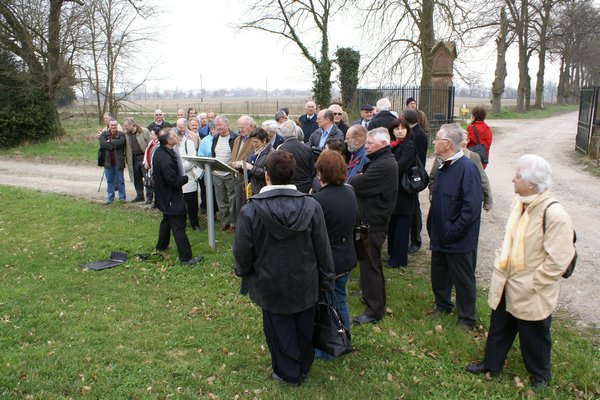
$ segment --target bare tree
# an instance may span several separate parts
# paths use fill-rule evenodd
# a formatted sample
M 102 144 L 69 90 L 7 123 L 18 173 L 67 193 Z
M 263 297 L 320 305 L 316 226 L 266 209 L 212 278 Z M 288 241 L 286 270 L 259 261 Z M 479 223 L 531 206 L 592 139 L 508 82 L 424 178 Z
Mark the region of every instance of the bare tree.
M 329 35 L 328 31 L 331 16 L 341 10 L 346 5 L 346 0 L 321 0 L 317 1 L 309 0 L 269 0 L 267 1 L 254 1 L 248 11 L 249 19 L 240 25 L 239 29 L 253 29 L 281 36 L 298 46 L 302 55 L 314 66 L 314 75 L 313 94 L 317 105 L 321 108 L 329 107 L 331 95 L 331 82 L 332 62 L 330 56 Z M 311 31 L 318 31 L 319 56 L 313 55 L 311 48 Z
M 543 106 L 544 86 L 544 78 L 548 44 L 552 19 L 552 10 L 560 0 L 541 0 L 532 4 L 534 11 L 534 18 L 532 18 L 532 27 L 536 35 L 536 40 L 532 43 L 533 47 L 538 53 L 538 71 L 536 81 L 536 96 L 533 108 L 540 108 Z
M 96 0 L 87 4 L 85 11 L 85 24 L 87 28 L 87 46 L 82 53 L 79 66 L 91 91 L 95 94 L 99 121 L 105 112 L 109 112 L 116 116 L 119 111 L 121 101 L 145 82 L 145 78 L 140 82 L 133 83 L 127 80 L 128 72 L 138 69 L 147 70 L 146 78 L 151 69 L 136 53 L 140 46 L 151 37 L 151 31 L 148 23 L 140 24 L 139 20 L 149 19 L 155 12 L 155 8 L 140 4 L 136 4 L 128 0 Z
M 505 0 L 511 19 L 511 28 L 515 34 L 518 45 L 518 60 L 519 78 L 517 90 L 517 112 L 522 113 L 526 112 L 526 95 L 529 91 L 528 87 L 529 83 L 529 72 L 528 65 L 530 56 L 529 49 L 529 23 L 530 17 L 529 0 Z
M 78 7 L 83 5 L 83 0 L 3 0 L 0 4 L 0 46 L 23 60 L 32 78 L 43 90 L 47 97 L 52 103 L 56 104 L 57 90 L 64 81 L 73 78 L 73 72 L 71 66 L 73 55 L 77 50 L 77 35 L 78 29 L 77 20 Z
M 600 84 L 600 82 L 593 79 L 600 79 L 600 70 L 597 63 L 600 58 L 600 10 L 591 0 L 568 0 L 561 4 L 557 12 L 556 24 L 549 49 L 550 53 L 560 59 L 560 72 L 557 90 L 557 102 L 561 104 L 577 102 L 580 88 L 586 85 Z

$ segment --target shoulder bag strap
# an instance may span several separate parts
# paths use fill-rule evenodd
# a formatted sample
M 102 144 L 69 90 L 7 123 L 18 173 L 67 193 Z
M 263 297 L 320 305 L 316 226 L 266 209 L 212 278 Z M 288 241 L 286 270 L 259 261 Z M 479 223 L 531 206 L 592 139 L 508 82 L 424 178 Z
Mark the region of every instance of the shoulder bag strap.
M 552 205 L 556 203 L 560 203 L 557 201 L 552 201 L 545 207 L 543 215 L 543 232 L 545 235 L 546 225 L 546 214 L 547 208 L 548 208 Z
M 472 125 L 473 131 L 475 135 L 477 145 L 481 144 L 480 143 L 479 137 L 477 131 L 475 124 L 473 123 Z

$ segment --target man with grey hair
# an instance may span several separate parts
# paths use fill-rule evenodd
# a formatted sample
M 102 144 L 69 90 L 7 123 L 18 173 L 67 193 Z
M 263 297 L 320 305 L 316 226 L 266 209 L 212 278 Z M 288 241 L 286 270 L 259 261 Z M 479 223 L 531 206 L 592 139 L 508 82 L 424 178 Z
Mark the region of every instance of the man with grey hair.
M 234 212 L 236 216 L 236 220 L 240 213 L 242 207 L 245 203 L 246 199 L 245 192 L 245 184 L 243 172 L 243 164 L 252 151 L 252 144 L 249 135 L 251 131 L 255 129 L 257 125 L 253 118 L 247 115 L 242 115 L 237 122 L 239 131 L 239 135 L 234 140 L 232 149 L 231 166 L 239 171 L 234 188 L 235 192 L 235 197 Z
M 126 162 L 129 174 L 130 180 L 134 185 L 136 192 L 136 198 L 131 202 L 140 202 L 144 201 L 143 181 L 144 171 L 144 154 L 150 140 L 150 134 L 149 130 L 138 125 L 132 117 L 127 117 L 124 122 L 126 143 L 125 146 L 125 152 Z M 147 196 L 149 194 L 147 187 Z
M 381 257 L 381 249 L 386 237 L 391 214 L 395 207 L 398 190 L 398 165 L 390 148 L 390 137 L 387 129 L 379 128 L 368 132 L 365 146 L 370 162 L 365 165 L 362 173 L 354 174 L 348 183 L 353 186 L 359 205 L 360 215 L 362 223 L 370 225 L 369 242 L 370 251 L 366 259 L 360 261 L 360 285 L 366 309 L 363 314 L 352 319 L 355 324 L 375 323 L 383 318 L 386 303 L 385 280 L 383 272 Z
M 266 131 L 268 136 L 268 140 L 271 145 L 273 149 L 277 149 L 283 142 L 284 140 L 281 135 L 277 134 L 279 127 L 277 121 L 273 120 L 267 120 L 262 123 L 262 128 Z
M 299 191 L 308 194 L 313 179 L 315 175 L 315 164 L 311 149 L 297 138 L 296 124 L 292 121 L 285 121 L 280 129 L 285 142 L 279 146 L 278 150 L 286 151 L 292 154 L 296 162 L 296 167 L 293 179 L 293 183 Z
M 157 109 L 154 113 L 154 121 L 150 124 L 147 127 L 148 130 L 154 132 L 154 134 L 158 136 L 159 132 L 164 128 L 168 128 L 172 127 L 172 125 L 166 121 L 164 119 L 164 114 L 162 110 L 161 109 Z
M 388 98 L 382 98 L 377 101 L 376 105 L 376 109 L 377 113 L 371 120 L 368 126 L 368 130 L 372 130 L 376 128 L 382 127 L 387 129 L 391 124 L 396 117 L 391 111 L 391 104 Z
M 188 128 L 189 124 L 188 120 L 182 117 L 177 120 L 176 125 L 179 134 L 180 131 L 181 133 L 184 137 L 185 138 L 190 140 L 193 142 L 196 149 L 199 147 L 199 136 Z
M 456 304 L 459 326 L 468 330 L 474 329 L 476 319 L 475 309 L 476 299 L 476 290 L 474 254 L 477 248 L 480 224 L 482 196 L 480 175 L 474 163 L 463 154 L 461 146 L 465 133 L 457 124 L 446 124 L 441 127 L 434 140 L 434 153 L 440 160 L 440 166 L 432 190 L 432 199 L 427 221 L 427 228 L 430 238 L 430 248 L 432 252 L 431 265 L 431 278 L 435 304 L 435 314 L 449 314 L 454 306 L 451 300 L 452 288 L 456 288 Z
M 217 203 L 218 204 L 220 221 L 222 225 L 221 230 L 230 232 L 231 233 L 235 232 L 236 215 L 234 210 L 235 202 L 235 178 L 231 172 L 221 171 L 213 171 L 213 181 Z M 235 139 L 238 135 L 229 129 L 229 123 L 228 119 L 222 116 L 217 116 L 214 120 L 216 134 L 212 142 L 211 151 L 211 156 L 225 164 L 229 165 L 232 158 L 232 150 Z
M 316 111 L 316 105 L 314 101 L 307 101 L 305 105 L 306 114 L 300 116 L 299 120 L 304 136 L 303 140 L 305 143 L 309 141 L 310 136 L 318 127 L 316 119 L 317 118 Z

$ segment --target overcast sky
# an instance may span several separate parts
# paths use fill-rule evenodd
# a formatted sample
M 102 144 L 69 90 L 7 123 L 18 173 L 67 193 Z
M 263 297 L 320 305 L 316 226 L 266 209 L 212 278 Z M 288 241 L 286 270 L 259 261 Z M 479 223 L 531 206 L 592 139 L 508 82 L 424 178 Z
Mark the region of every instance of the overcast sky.
M 239 30 L 235 27 L 243 18 L 246 7 L 241 0 L 174 0 L 161 3 L 162 10 L 158 16 L 156 41 L 146 46 L 143 51 L 146 58 L 156 61 L 148 85 L 149 90 L 156 88 L 163 90 L 178 88 L 182 90 L 198 89 L 202 86 L 206 91 L 221 88 L 249 87 L 263 89 L 310 89 L 312 85 L 312 66 L 301 55 L 296 45 L 279 36 L 252 30 Z M 363 37 L 356 21 L 334 17 L 330 32 L 332 54 L 337 47 L 351 47 L 360 51 L 363 61 L 370 45 Z M 489 45 L 469 54 L 459 49 L 459 59 L 469 64 L 470 71 L 481 75 L 481 84 L 491 87 L 495 65 L 495 45 L 491 40 Z M 516 88 L 518 77 L 515 46 L 509 52 L 507 85 Z M 551 68 L 547 71 L 546 80 L 557 81 L 556 68 Z M 533 59 L 529 69 L 533 86 L 535 83 L 536 63 Z M 364 86 L 374 84 L 364 80 L 359 83 Z M 455 83 L 461 83 L 455 73 Z M 334 71 L 333 79 L 338 78 Z

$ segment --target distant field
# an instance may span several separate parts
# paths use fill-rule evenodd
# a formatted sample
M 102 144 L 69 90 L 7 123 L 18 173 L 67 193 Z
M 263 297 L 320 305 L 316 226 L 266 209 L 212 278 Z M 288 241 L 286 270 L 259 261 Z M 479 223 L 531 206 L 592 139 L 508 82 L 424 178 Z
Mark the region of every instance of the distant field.
M 274 117 L 275 112 L 282 107 L 288 107 L 291 115 L 297 117 L 305 112 L 305 104 L 308 98 L 304 97 L 246 97 L 209 97 L 205 98 L 151 99 L 146 100 L 126 101 L 119 113 L 119 118 L 129 115 L 137 115 L 152 120 L 152 113 L 157 109 L 163 109 L 166 121 L 173 121 L 179 108 L 186 110 L 191 107 L 196 108 L 199 112 L 214 111 L 218 114 L 231 115 L 241 115 L 246 114 L 257 117 L 270 118 Z M 488 109 L 492 107 L 488 98 L 455 97 L 454 115 L 458 117 L 463 104 L 470 108 L 479 105 Z M 62 112 L 78 114 L 84 111 L 83 105 L 79 104 L 64 110 Z M 516 106 L 516 99 L 503 99 L 502 106 L 512 107 Z M 85 111 L 89 115 L 95 115 L 96 111 L 95 107 L 88 104 Z M 348 110 L 352 116 L 358 116 L 358 110 Z

